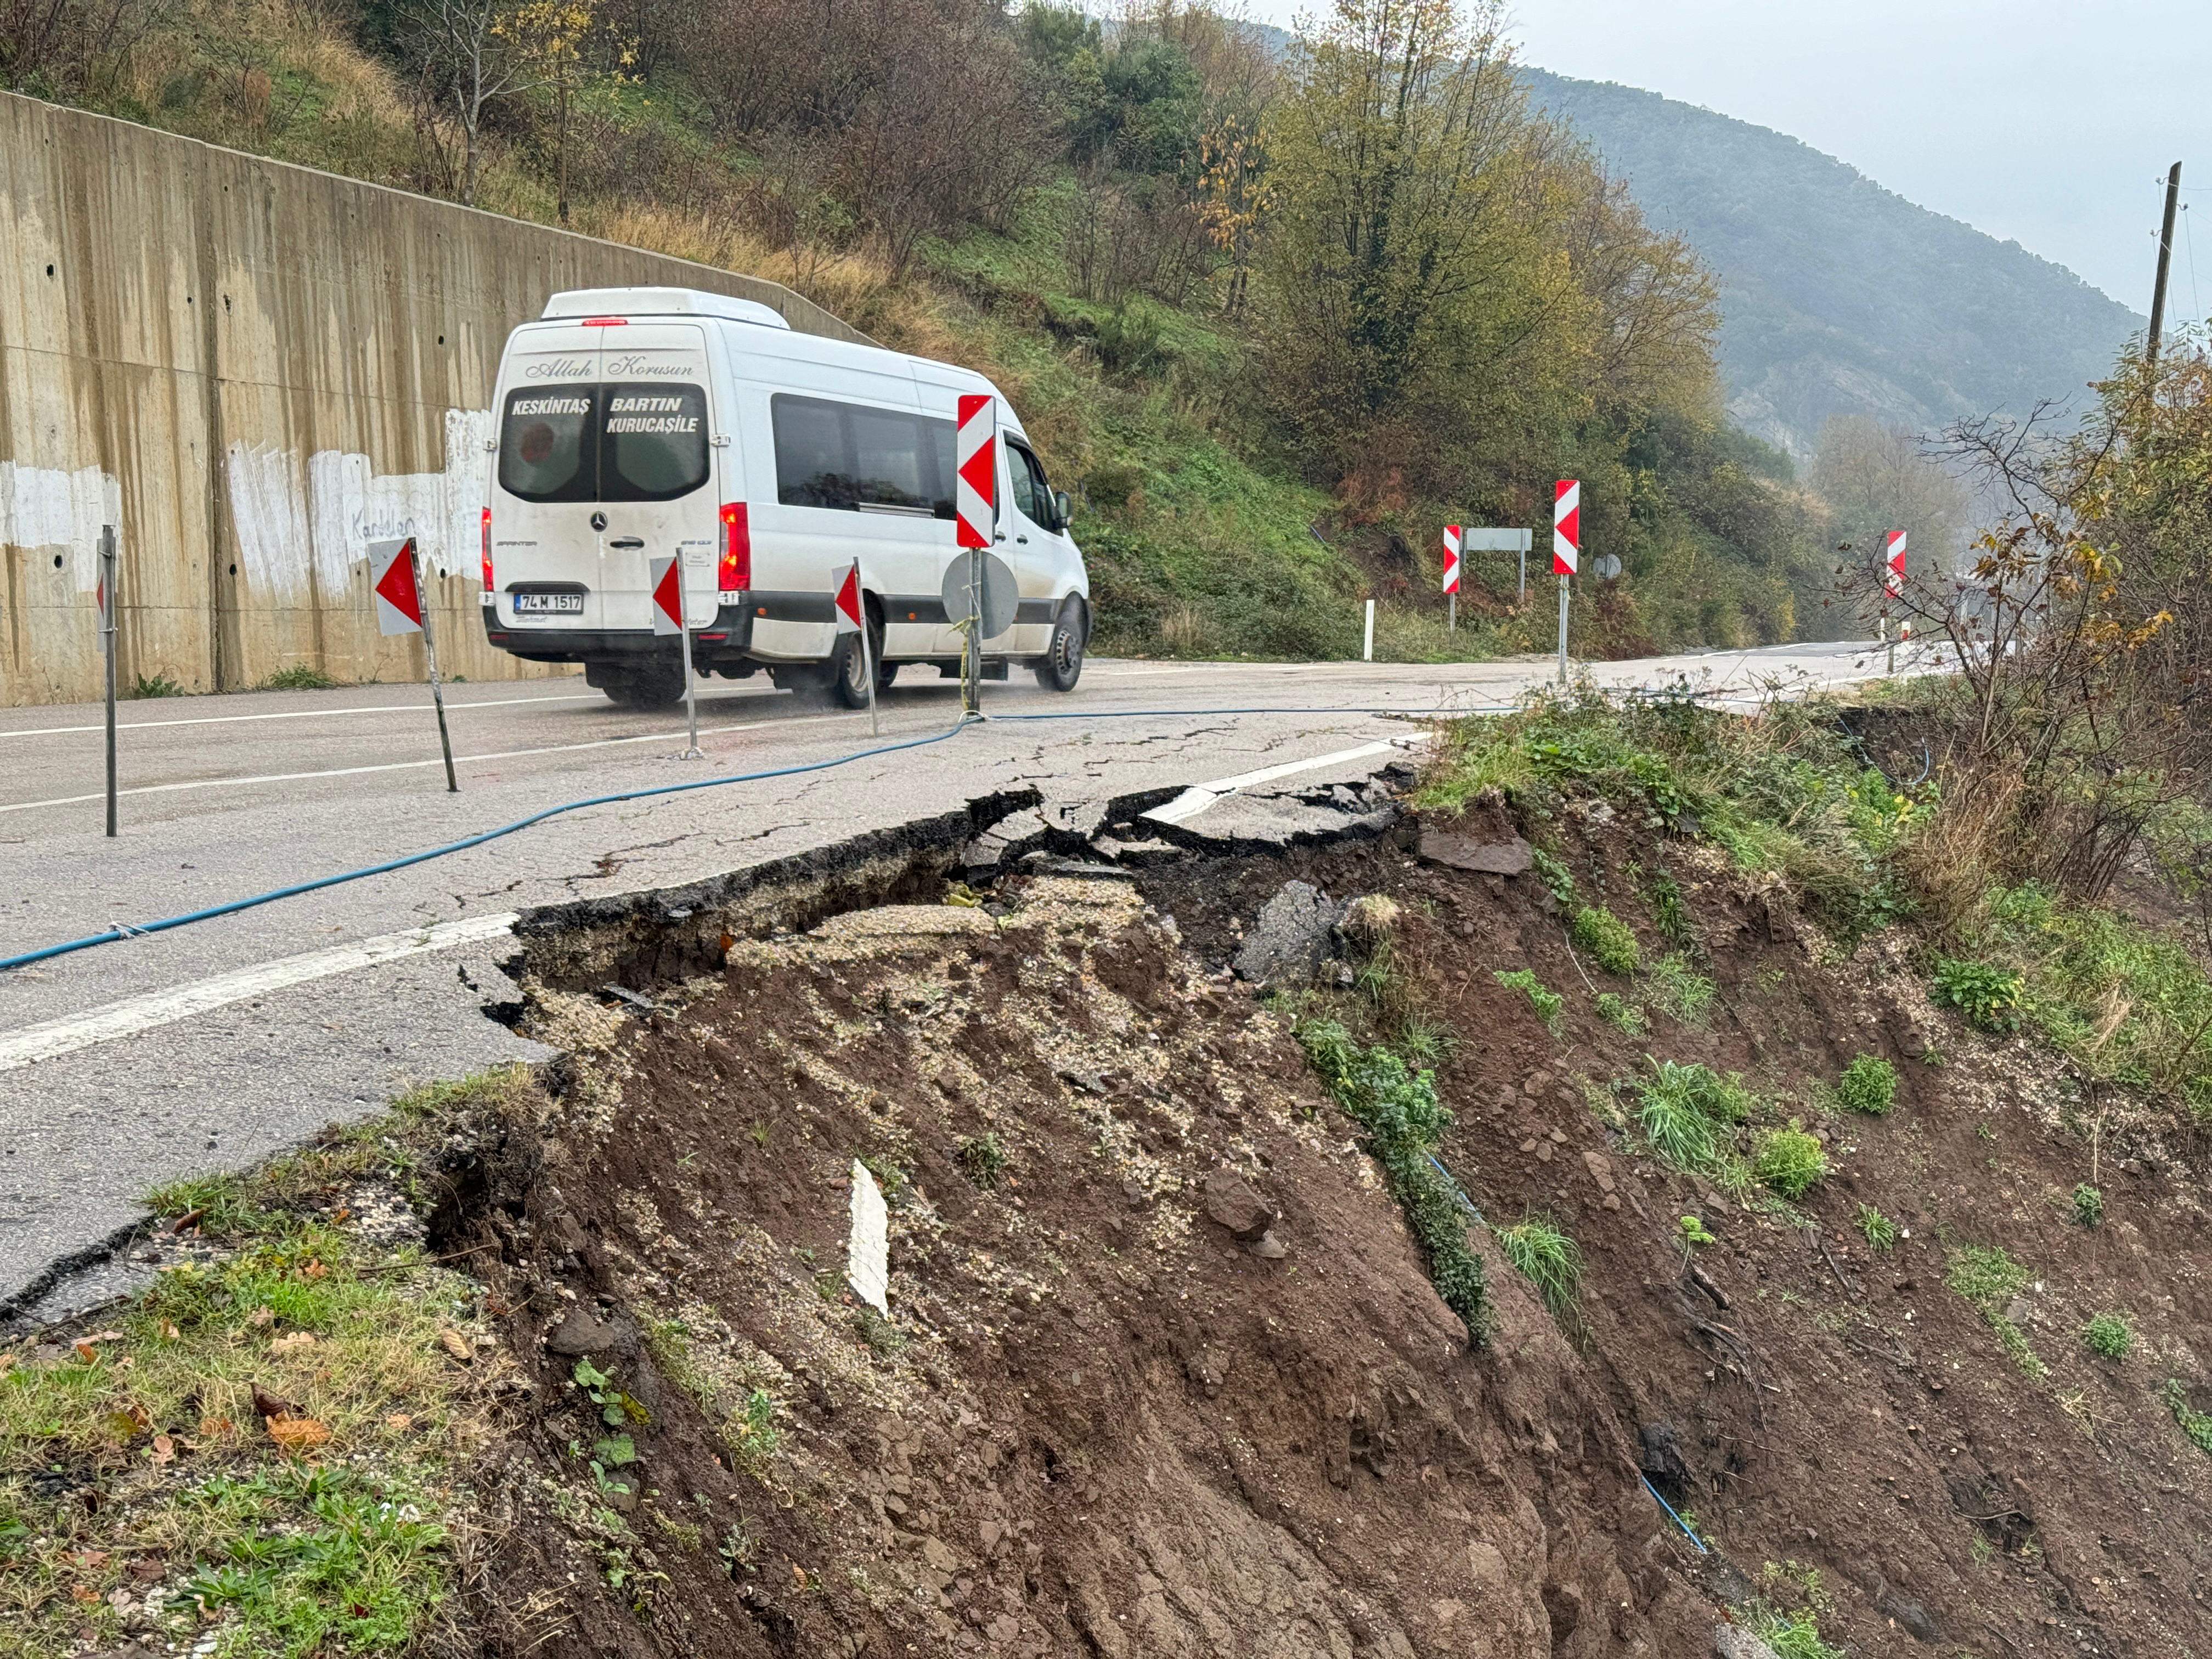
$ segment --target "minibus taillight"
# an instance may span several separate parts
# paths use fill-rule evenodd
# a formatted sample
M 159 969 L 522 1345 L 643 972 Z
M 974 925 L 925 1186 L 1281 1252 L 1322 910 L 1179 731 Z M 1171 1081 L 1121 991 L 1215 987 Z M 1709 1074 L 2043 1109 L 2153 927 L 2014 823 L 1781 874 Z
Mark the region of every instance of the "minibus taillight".
M 483 593 L 491 595 L 495 592 L 492 553 L 491 526 L 492 517 L 490 507 L 487 506 L 481 510 L 481 575 Z
M 718 566 L 718 590 L 723 592 L 742 592 L 750 588 L 751 580 L 750 552 L 747 504 L 740 502 L 725 504 L 719 509 L 724 538 Z

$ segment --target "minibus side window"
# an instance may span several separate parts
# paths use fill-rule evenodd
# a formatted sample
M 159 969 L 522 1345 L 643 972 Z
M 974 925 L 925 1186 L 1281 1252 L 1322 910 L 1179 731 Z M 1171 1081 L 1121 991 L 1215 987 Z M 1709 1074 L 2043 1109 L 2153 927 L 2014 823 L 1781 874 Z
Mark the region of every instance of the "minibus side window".
M 498 468 L 501 487 L 512 495 L 533 502 L 588 501 L 595 498 L 597 459 L 595 410 L 596 387 L 561 389 L 530 388 L 509 392 L 503 420 Z
M 665 383 L 612 384 L 604 387 L 599 499 L 609 502 L 672 500 L 690 493 L 708 481 L 709 459 L 704 390 L 696 386 Z
M 778 393 L 770 400 L 780 503 L 856 512 L 865 506 L 896 508 L 949 519 L 953 515 L 954 422 L 900 411 Z

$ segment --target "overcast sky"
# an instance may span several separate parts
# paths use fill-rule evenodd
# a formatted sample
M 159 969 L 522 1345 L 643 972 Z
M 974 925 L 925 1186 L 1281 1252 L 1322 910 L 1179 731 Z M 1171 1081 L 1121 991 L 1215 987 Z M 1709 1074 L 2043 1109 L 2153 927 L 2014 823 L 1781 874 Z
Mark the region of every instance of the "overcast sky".
M 1843 160 L 1905 198 L 2064 264 L 2137 312 L 2148 313 L 2165 171 L 2181 160 L 2188 220 L 2203 220 L 2207 234 L 2197 239 L 2178 226 L 2169 312 L 2203 318 L 2212 305 L 2212 113 L 2202 89 L 2212 65 L 2212 0 L 1512 0 L 1510 33 L 1526 61 L 1565 76 L 1633 85 L 1789 134 Z M 1296 13 L 1325 9 L 1316 0 L 1253 0 L 1255 16 L 1290 27 Z

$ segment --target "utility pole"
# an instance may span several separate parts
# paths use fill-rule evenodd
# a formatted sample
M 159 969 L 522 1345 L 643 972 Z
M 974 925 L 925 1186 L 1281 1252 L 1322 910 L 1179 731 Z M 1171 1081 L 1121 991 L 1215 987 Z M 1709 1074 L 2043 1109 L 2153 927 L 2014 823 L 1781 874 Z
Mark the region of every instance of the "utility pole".
M 2178 160 L 2171 167 L 2167 179 L 2153 301 L 2151 307 L 2146 352 L 2146 363 L 2154 364 L 2160 345 L 2163 317 L 2166 303 L 2182 165 Z

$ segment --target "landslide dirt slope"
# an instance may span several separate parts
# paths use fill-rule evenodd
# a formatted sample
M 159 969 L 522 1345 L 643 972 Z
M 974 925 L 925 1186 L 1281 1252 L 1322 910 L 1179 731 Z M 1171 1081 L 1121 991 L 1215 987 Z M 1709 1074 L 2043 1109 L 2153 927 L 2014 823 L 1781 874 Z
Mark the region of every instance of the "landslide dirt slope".
M 485 1575 L 512 1613 L 492 1644 L 511 1653 L 961 1653 L 1153 1655 L 1673 1654 L 1704 1651 L 1715 1622 L 1636 1474 L 1636 1431 L 1529 1295 L 1499 1266 L 1496 1346 L 1479 1352 L 1435 1295 L 1392 1201 L 1279 1019 L 1206 973 L 1126 879 L 1010 882 L 1005 916 L 945 905 L 859 911 L 799 937 L 735 945 L 724 973 L 684 987 L 681 1010 L 623 1018 L 588 999 L 540 990 L 533 1028 L 575 1052 L 541 1143 L 483 1158 L 475 1190 L 438 1224 L 442 1249 L 471 1249 L 543 1403 L 488 1462 L 500 1543 Z M 841 1275 L 854 1156 L 890 1177 L 890 1322 L 857 1310 Z M 1226 1170 L 1277 1214 L 1260 1253 L 1208 1215 L 1206 1182 Z M 613 1494 L 586 1469 L 607 1398 L 629 1421 L 635 1495 Z
M 650 1016 L 575 989 L 536 987 L 525 1027 L 570 1049 L 543 1129 L 485 1157 L 433 1234 L 483 1277 L 536 1401 L 490 1462 L 497 1652 L 1701 1656 L 1735 1607 L 1802 1607 L 1850 1654 L 2175 1656 L 2212 1651 L 2203 1589 L 2212 1470 L 2168 1403 L 2207 1410 L 2202 1182 L 2128 1100 L 2085 1097 L 2025 1042 L 1981 1038 L 1933 1009 L 1893 939 L 1841 960 L 1776 891 L 1745 888 L 1692 842 L 1662 847 L 1594 813 L 1553 838 L 1580 882 L 1657 945 L 1635 892 L 1662 861 L 1681 883 L 1714 1006 L 1632 1039 L 1594 1015 L 1592 990 L 1650 991 L 1576 962 L 1542 886 L 1423 863 L 1414 821 L 1377 841 L 1085 879 L 1010 877 L 992 906 L 890 905 L 731 949 L 722 971 L 667 988 Z M 1443 1304 L 1356 1128 L 1325 1098 L 1290 1033 L 1292 1012 L 1361 1018 L 1357 990 L 1262 1004 L 1221 966 L 1288 878 L 1396 902 L 1389 957 L 1399 992 L 1459 1034 L 1438 1080 L 1455 1118 L 1439 1153 L 1495 1224 L 1548 1214 L 1586 1253 L 1567 1336 L 1479 1228 L 1497 1326 L 1479 1348 Z M 1650 1157 L 1636 1129 L 1634 1080 L 1660 1058 L 1741 1073 L 1774 1121 L 1794 1115 L 1826 1139 L 1831 1173 L 1794 1207 L 1739 1203 Z M 890 1320 L 856 1306 L 841 1273 L 854 1158 L 867 1159 L 890 1196 Z M 1902 1079 L 1891 1116 L 1841 1113 L 1826 1088 L 1856 1054 L 1889 1057 Z M 2001 1247 L 2027 1272 L 1990 1307 L 1948 1285 L 1967 1247 Z M 1556 1036 L 1495 972 L 1525 967 L 1570 996 Z M 2135 1322 L 2129 1358 L 2092 1356 L 2081 1327 L 2113 1310 Z M 1700 1558 L 1644 1489 L 1645 1468 L 1714 1549 Z M 2106 1197 L 2101 1225 L 2081 1225 L 2069 1195 L 2093 1176 Z M 1863 1203 L 1895 1220 L 1900 1237 L 1877 1251 L 1858 1229 Z M 1516 828 L 1486 808 L 1451 827 L 1498 840 Z M 1275 1216 L 1259 1249 L 1249 1236 L 1252 1194 Z M 1713 1235 L 1685 1261 L 1681 1215 Z

